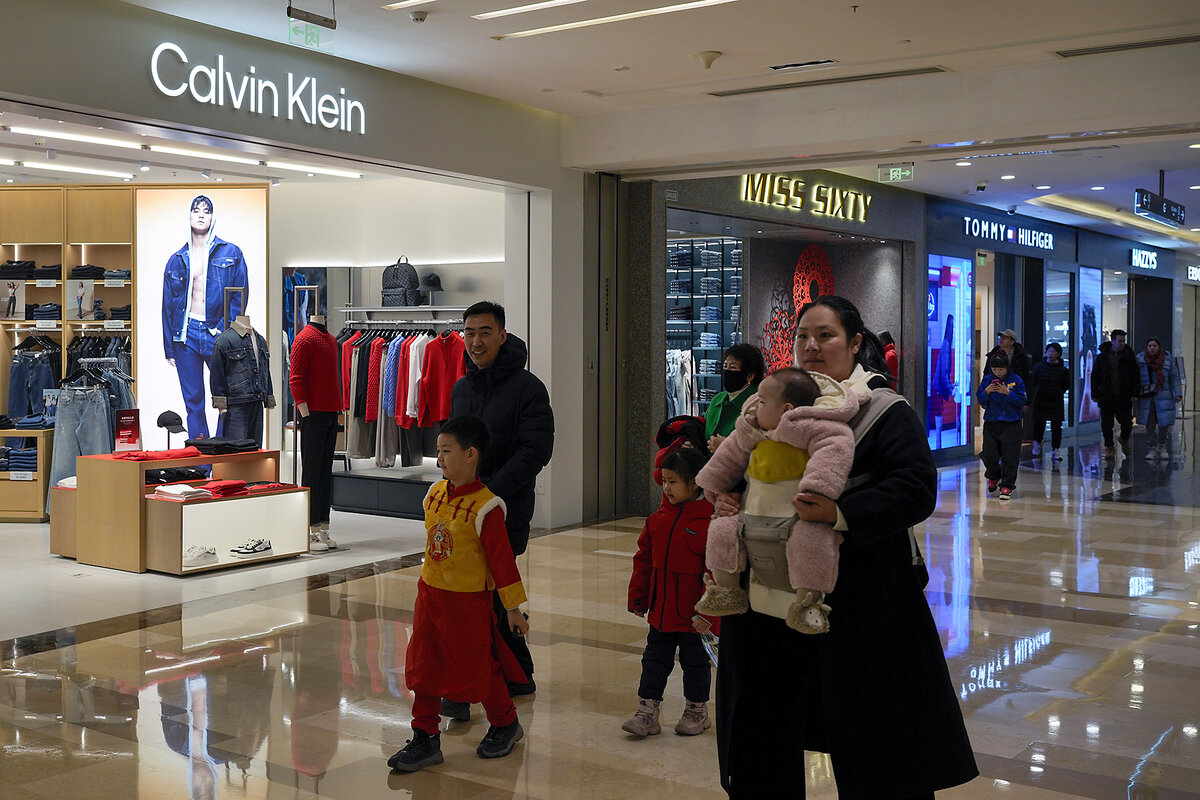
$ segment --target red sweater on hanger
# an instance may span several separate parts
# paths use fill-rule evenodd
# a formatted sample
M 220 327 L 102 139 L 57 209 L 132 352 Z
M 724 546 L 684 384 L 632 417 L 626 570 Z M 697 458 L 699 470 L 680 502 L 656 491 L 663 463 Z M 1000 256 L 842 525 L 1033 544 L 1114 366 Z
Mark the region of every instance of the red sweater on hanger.
M 398 426 L 404 429 L 411 429 L 416 422 L 406 414 L 408 394 L 408 378 L 410 362 L 411 346 L 417 336 L 410 336 L 404 341 L 398 366 L 398 375 L 396 393 L 396 408 L 395 419 Z
M 379 400 L 383 350 L 387 339 L 379 338 L 370 345 L 369 356 L 365 418 L 367 422 L 377 421 L 379 416 Z
M 309 411 L 340 412 L 343 408 L 341 391 L 342 386 L 338 378 L 338 344 L 335 338 L 326 331 L 308 323 L 296 336 L 291 347 L 289 385 L 296 405 L 307 403 Z
M 351 363 L 351 353 L 355 343 L 364 335 L 362 331 L 355 331 L 342 345 L 342 410 L 349 410 L 349 406 L 352 400 L 350 389 Z
M 453 331 L 445 331 L 427 345 L 424 356 L 419 398 L 418 426 L 426 427 L 449 419 L 451 390 L 455 382 L 466 374 L 465 357 L 465 345 L 460 335 Z

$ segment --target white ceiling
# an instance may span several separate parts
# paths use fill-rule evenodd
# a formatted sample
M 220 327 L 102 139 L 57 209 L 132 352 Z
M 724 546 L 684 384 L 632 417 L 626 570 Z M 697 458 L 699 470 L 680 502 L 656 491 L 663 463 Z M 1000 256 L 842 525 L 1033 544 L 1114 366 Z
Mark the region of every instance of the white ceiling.
M 715 92 L 936 66 L 951 74 L 984 79 L 1017 68 L 1039 69 L 1050 86 L 1068 63 L 1074 68 L 1086 60 L 1064 58 L 1055 51 L 1191 36 L 1200 37 L 1200 3 L 1195 0 L 1008 0 L 1002 4 L 977 0 L 738 0 L 721 5 L 532 37 L 495 41 L 493 35 L 671 4 L 681 0 L 594 0 L 486 21 L 473 20 L 470 15 L 520 4 L 526 0 L 438 0 L 417 7 L 429 13 L 426 22 L 411 22 L 409 10 L 385 11 L 378 0 L 292 0 L 298 8 L 328 15 L 336 11 L 335 56 L 617 128 L 630 116 L 679 108 L 681 116 L 728 109 L 731 98 L 712 96 Z M 1135 187 L 1158 192 L 1159 170 L 1165 171 L 1165 195 L 1188 206 L 1188 228 L 1200 228 L 1200 180 L 1200 134 L 1200 44 L 1194 42 L 1134 52 L 1171 54 L 1170 63 L 1196 67 L 1184 76 L 1164 75 L 1164 80 L 1181 87 L 1153 121 L 1124 112 L 1124 93 L 1139 89 L 1116 86 L 1103 131 L 1081 123 L 1064 138 L 1045 139 L 1046 130 L 1031 118 L 1007 142 L 979 136 L 977 144 L 948 151 L 930 145 L 955 141 L 924 129 L 912 148 L 826 153 L 805 163 L 875 180 L 877 163 L 913 160 L 917 178 L 903 187 L 1120 235 L 1200 256 L 1200 231 L 1176 233 L 1157 225 L 1143 231 L 1129 212 Z M 286 0 L 126 0 L 133 4 L 273 41 L 287 41 Z M 900 96 L 926 91 L 922 78 L 895 77 L 875 83 Z M 801 104 L 808 90 L 795 89 L 753 96 L 762 104 Z M 831 58 L 837 63 L 817 69 L 771 71 L 769 66 Z M 723 161 L 730 172 L 758 155 L 748 147 Z M 906 132 L 887 118 L 876 120 L 880 131 L 903 143 Z M 707 49 L 724 53 L 706 70 L 696 54 Z M 946 137 L 970 126 L 967 120 L 945 120 Z M 606 166 L 619 174 L 637 174 L 634 164 Z M 975 156 L 970 167 L 953 166 L 962 155 Z M 679 168 L 696 166 L 680 155 Z

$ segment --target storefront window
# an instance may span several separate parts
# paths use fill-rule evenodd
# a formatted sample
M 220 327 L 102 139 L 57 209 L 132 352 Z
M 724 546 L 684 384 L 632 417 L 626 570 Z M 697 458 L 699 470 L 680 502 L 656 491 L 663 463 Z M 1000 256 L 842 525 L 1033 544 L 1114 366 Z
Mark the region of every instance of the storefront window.
M 1059 344 L 1063 350 L 1062 358 L 1067 367 L 1071 368 L 1074 357 L 1070 327 L 1072 305 L 1071 298 L 1072 273 L 1047 269 L 1045 281 L 1045 330 L 1042 343 L 1034 343 L 1028 349 L 1032 358 L 1035 363 L 1042 358 L 1047 345 L 1053 342 Z M 1071 406 L 1071 392 L 1063 396 L 1064 410 L 1064 419 L 1069 425 L 1072 419 Z
M 1100 341 L 1100 328 L 1102 304 L 1102 270 L 1083 267 L 1079 271 L 1079 322 L 1077 326 L 1080 360 L 1078 372 L 1079 380 L 1078 388 L 1079 410 L 1077 419 L 1079 423 L 1095 421 L 1099 419 L 1099 408 L 1091 396 L 1090 383 L 1093 364 Z
M 1117 329 L 1128 330 L 1129 292 L 1129 283 L 1128 276 L 1120 271 L 1112 271 L 1104 270 L 1103 275 L 1103 305 L 1102 326 L 1100 342 L 1108 340 L 1112 330 Z
M 971 439 L 971 422 L 973 345 L 971 335 L 973 329 L 972 260 L 930 254 L 928 270 L 926 373 L 928 377 L 927 431 L 930 448 L 939 449 L 967 444 Z

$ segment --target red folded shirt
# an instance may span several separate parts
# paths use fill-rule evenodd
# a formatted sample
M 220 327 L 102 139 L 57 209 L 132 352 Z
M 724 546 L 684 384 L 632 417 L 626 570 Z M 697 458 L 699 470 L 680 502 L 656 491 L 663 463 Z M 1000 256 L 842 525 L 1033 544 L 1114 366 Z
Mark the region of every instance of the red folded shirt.
M 247 490 L 251 493 L 273 491 L 294 488 L 293 484 L 286 484 L 275 482 L 262 483 L 246 486 Z
M 245 480 L 224 480 L 222 481 L 213 481 L 202 485 L 198 488 L 206 489 L 215 497 L 228 497 L 247 493 Z
M 161 460 L 198 457 L 202 455 L 200 451 L 193 446 L 183 448 L 157 451 L 128 451 L 113 453 L 113 458 L 117 459 L 138 461 L 153 460 Z

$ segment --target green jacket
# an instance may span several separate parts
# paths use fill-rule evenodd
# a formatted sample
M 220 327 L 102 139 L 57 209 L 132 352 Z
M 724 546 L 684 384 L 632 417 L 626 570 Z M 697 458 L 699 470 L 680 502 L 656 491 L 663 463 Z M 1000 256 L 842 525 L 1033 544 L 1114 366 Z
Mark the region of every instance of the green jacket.
M 705 440 L 710 439 L 714 435 L 727 436 L 733 431 L 736 420 L 740 415 L 745 401 L 758 390 L 759 382 L 754 382 L 736 398 L 731 398 L 728 392 L 722 391 L 714 397 L 705 414 Z

